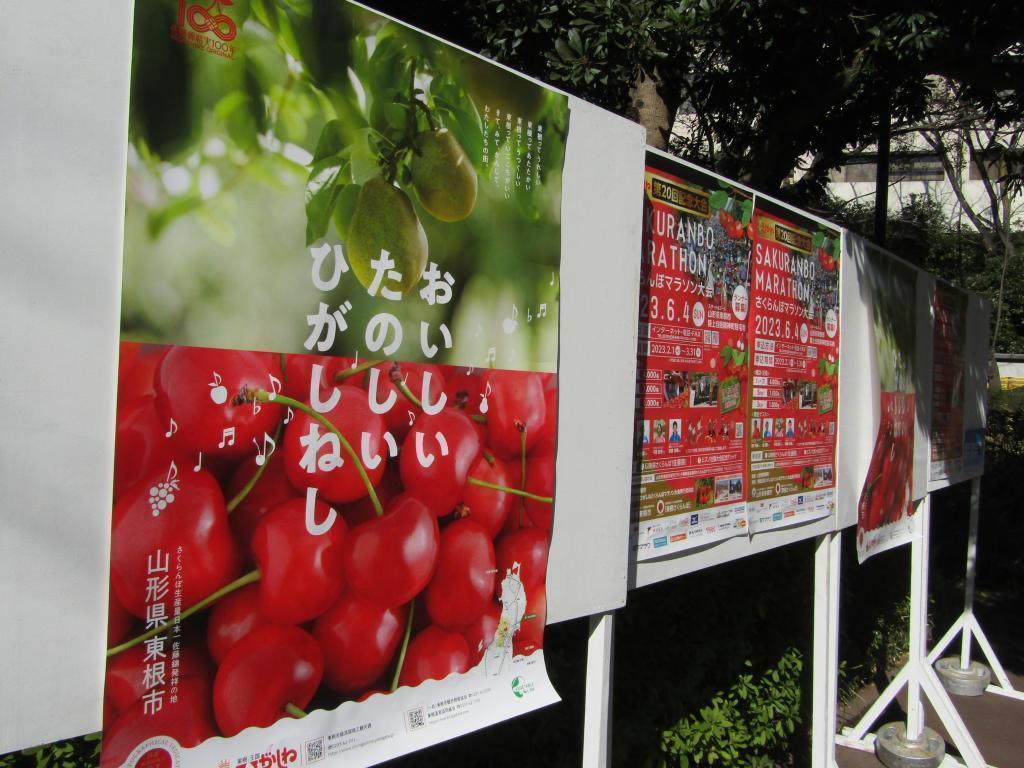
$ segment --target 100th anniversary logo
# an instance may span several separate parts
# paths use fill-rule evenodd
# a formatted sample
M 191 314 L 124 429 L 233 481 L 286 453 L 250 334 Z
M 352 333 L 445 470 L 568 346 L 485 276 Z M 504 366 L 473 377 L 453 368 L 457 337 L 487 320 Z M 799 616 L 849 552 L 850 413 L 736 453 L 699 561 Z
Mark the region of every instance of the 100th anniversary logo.
M 223 9 L 233 5 L 233 0 L 215 0 L 208 6 L 201 3 L 188 4 L 186 0 L 178 0 L 178 12 L 176 22 L 170 28 L 172 39 L 200 50 L 230 59 L 235 58 L 235 47 L 232 42 L 237 35 L 237 24 Z

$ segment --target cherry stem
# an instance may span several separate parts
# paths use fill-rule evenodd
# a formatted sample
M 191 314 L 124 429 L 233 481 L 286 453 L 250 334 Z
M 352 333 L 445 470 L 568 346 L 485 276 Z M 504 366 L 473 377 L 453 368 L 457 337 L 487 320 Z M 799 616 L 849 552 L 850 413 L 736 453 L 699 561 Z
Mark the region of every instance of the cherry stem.
M 525 494 L 526 476 L 526 466 L 527 462 L 526 453 L 526 428 L 525 424 L 519 424 L 520 432 L 521 454 L 521 488 Z M 519 518 L 520 528 L 523 524 L 523 518 L 525 510 L 525 498 L 520 497 L 520 505 Z
M 398 689 L 400 676 L 403 667 L 410 638 L 414 615 L 415 599 L 409 603 L 409 611 L 402 644 L 399 655 L 390 690 L 393 692 Z
M 488 422 L 485 416 L 481 414 L 473 414 L 469 416 L 472 420 L 478 423 L 485 424 Z
M 300 719 L 306 717 L 307 713 L 289 701 L 283 708 L 286 713 L 294 718 Z
M 335 384 L 364 372 L 369 369 L 379 364 L 380 361 L 367 361 L 356 366 L 336 372 L 333 377 Z
M 338 428 L 325 417 L 306 404 L 287 396 L 278 394 L 272 400 L 269 393 L 264 390 L 256 390 L 255 397 L 262 402 L 272 402 L 291 407 L 302 412 L 317 422 L 337 437 L 340 443 L 353 462 L 363 482 L 378 518 L 384 515 L 384 510 L 364 467 L 358 455 Z
M 393 382 L 398 390 L 413 404 L 422 411 L 423 409 L 422 402 L 413 394 L 404 381 L 401 378 L 397 377 Z
M 540 496 L 520 489 L 503 486 L 495 484 L 473 477 L 469 477 L 466 481 L 470 484 L 515 495 L 525 499 L 529 499 L 544 503 L 553 504 L 553 497 Z
M 493 454 L 485 448 L 482 452 L 483 457 L 488 464 L 493 467 L 496 463 L 496 460 Z
M 266 470 L 270 462 L 271 458 L 276 451 L 273 451 L 266 455 L 262 464 L 258 466 L 257 470 L 236 496 L 229 501 L 226 506 L 226 510 L 229 515 L 242 503 L 255 486 Z M 279 445 L 283 423 L 279 423 L 274 438 L 274 445 Z
M 187 609 L 175 617 L 178 623 L 203 610 L 228 594 L 257 581 L 261 578 L 260 570 L 254 570 L 233 581 Z M 153 637 L 169 631 L 169 624 L 163 624 L 107 650 L 106 656 L 110 658 Z

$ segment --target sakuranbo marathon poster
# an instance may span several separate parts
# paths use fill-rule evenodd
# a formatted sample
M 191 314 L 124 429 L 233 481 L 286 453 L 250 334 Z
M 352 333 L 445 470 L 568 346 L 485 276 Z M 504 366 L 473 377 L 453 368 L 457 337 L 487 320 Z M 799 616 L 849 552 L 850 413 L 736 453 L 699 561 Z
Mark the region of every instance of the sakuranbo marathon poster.
M 940 280 L 935 280 L 932 304 L 933 329 L 932 372 L 932 396 L 929 480 L 957 479 L 963 471 L 965 434 L 964 419 L 965 395 L 965 346 L 967 338 L 967 294 Z
M 759 197 L 754 211 L 750 333 L 752 359 L 748 522 L 752 533 L 827 516 L 835 511 L 835 468 L 838 392 L 841 232 Z
M 865 287 L 872 317 L 873 355 L 870 364 L 877 382 L 879 421 L 873 450 L 858 502 L 857 533 L 857 553 L 860 562 L 877 553 L 908 542 L 913 532 L 914 496 L 913 491 L 914 443 L 920 373 L 917 369 L 916 328 L 918 269 L 864 242 L 864 247 L 856 249 L 853 260 Z
M 638 559 L 642 560 L 699 546 L 744 532 L 746 526 L 745 499 L 746 423 L 748 384 L 747 322 L 749 305 L 753 196 L 723 180 L 665 156 L 648 153 L 645 186 L 638 353 L 637 470 L 634 474 L 634 521 Z
M 135 11 L 111 565 L 103 764 L 286 768 L 332 760 L 351 767 L 373 764 L 555 701 L 543 661 L 546 565 L 553 510 L 557 385 L 561 179 L 569 116 L 567 98 L 353 4 L 323 0 L 221 0 L 208 6 L 180 0 L 139 0 Z

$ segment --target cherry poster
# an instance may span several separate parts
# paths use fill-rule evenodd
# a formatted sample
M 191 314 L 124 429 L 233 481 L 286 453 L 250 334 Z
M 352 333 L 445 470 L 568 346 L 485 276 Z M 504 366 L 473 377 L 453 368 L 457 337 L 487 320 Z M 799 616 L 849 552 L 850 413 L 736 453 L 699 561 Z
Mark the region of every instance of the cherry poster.
M 839 345 L 841 231 L 759 197 L 754 212 L 752 267 L 749 332 L 751 360 L 748 524 L 752 533 L 808 521 L 832 514 L 835 510 Z
M 749 308 L 752 196 L 724 180 L 662 155 L 648 153 L 645 183 L 638 352 L 637 470 L 634 474 L 634 531 L 639 561 L 714 542 L 746 531 L 746 480 L 745 475 L 748 378 L 747 321 Z
M 877 553 L 908 542 L 911 538 L 916 508 L 913 483 L 916 422 L 921 373 L 918 369 L 917 344 L 917 305 L 918 269 L 866 243 L 856 250 L 853 260 L 872 319 L 873 355 L 869 362 L 877 388 L 879 419 L 870 461 L 861 488 L 857 509 L 857 552 L 860 563 Z
M 182 0 L 139 0 L 135 14 L 111 554 L 110 600 L 102 764 L 276 768 L 317 764 L 371 765 L 557 701 L 544 666 L 545 582 L 553 506 L 557 387 L 561 179 L 569 116 L 567 98 L 356 5 L 322 0 L 190 4 Z
M 935 280 L 932 301 L 932 396 L 929 480 L 933 481 L 959 478 L 964 468 L 965 425 L 964 420 L 965 394 L 965 369 L 967 330 L 967 294 L 940 280 Z

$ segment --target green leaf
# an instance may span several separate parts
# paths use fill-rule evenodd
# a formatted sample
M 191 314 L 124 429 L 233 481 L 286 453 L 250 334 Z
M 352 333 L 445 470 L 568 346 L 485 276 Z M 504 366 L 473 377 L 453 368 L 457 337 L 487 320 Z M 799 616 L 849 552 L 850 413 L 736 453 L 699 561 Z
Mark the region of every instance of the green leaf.
M 742 202 L 740 206 L 740 222 L 743 227 L 746 227 L 750 223 L 753 214 L 754 204 L 752 199 L 747 199 Z
M 728 203 L 729 197 L 728 193 L 724 190 L 717 190 L 709 196 L 709 205 L 713 211 L 724 209 Z
M 812 248 L 815 249 L 822 247 L 825 237 L 824 232 L 818 231 L 813 234 L 812 239 Z
M 313 158 L 314 163 L 339 154 L 346 148 L 346 131 L 343 123 L 339 120 L 331 120 L 324 124 L 319 136 Z
M 343 242 L 347 242 L 349 227 L 361 187 L 357 184 L 347 184 L 341 190 L 337 198 L 331 219 L 336 230 Z
M 337 182 L 344 162 L 334 158 L 327 158 L 313 164 L 305 191 L 305 208 L 307 217 L 306 242 L 307 246 L 321 238 L 326 232 L 340 189 Z

